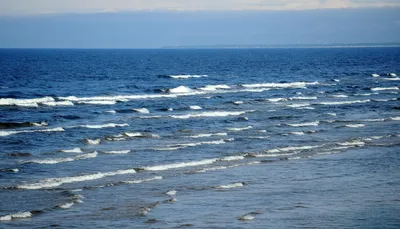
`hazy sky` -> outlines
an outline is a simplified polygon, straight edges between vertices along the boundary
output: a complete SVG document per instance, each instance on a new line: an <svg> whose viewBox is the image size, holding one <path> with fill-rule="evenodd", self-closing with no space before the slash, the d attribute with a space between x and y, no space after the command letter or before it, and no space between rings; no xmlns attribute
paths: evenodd
<svg viewBox="0 0 400 229"><path fill-rule="evenodd" d="M400 42L400 0L223 0L0 0L0 48L155 48L165 46L220 45L291 44L364 43Z"/></svg>
<svg viewBox="0 0 400 229"><path fill-rule="evenodd" d="M139 10L207 10L297 10L312 9L335 8L348 8L371 7L396 6L400 6L400 0L0 0L0 15L19 15L32 14L55 13L82 13L126 11Z"/></svg>

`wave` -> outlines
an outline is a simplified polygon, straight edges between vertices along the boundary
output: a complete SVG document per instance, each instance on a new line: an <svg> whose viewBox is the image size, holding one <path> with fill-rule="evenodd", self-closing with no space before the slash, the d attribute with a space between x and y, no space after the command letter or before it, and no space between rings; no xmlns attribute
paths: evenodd
<svg viewBox="0 0 400 229"><path fill-rule="evenodd" d="M195 105L191 106L189 106L190 109L195 110L199 110L203 109L199 106Z"/></svg>
<svg viewBox="0 0 400 229"><path fill-rule="evenodd" d="M82 104L95 105L114 105L118 102L116 101L112 101L108 100L104 101L96 100L98 101L77 101L78 104Z"/></svg>
<svg viewBox="0 0 400 229"><path fill-rule="evenodd" d="M358 140L351 140L353 141L348 141L336 143L339 145L342 146L364 146L365 144L365 142Z"/></svg>
<svg viewBox="0 0 400 229"><path fill-rule="evenodd" d="M105 113L115 114L118 113L114 110L108 110L110 111L105 111Z"/></svg>
<svg viewBox="0 0 400 229"><path fill-rule="evenodd" d="M247 130L254 128L251 126L246 126L248 127L236 128L227 128L227 130L231 131L235 131L235 132Z"/></svg>
<svg viewBox="0 0 400 229"><path fill-rule="evenodd" d="M124 127L128 126L130 125L125 123L123 124L119 124L111 123L107 123L109 124L95 125L79 125L79 127L83 128L98 129L107 128Z"/></svg>
<svg viewBox="0 0 400 229"><path fill-rule="evenodd" d="M360 100L346 101L342 101L326 102L320 102L314 104L325 105L347 105L351 104L364 103L370 102L372 101L368 99L366 100Z"/></svg>
<svg viewBox="0 0 400 229"><path fill-rule="evenodd" d="M161 148L153 148L153 150L163 151L176 150L183 149L189 147L194 147L204 145L215 145L224 144L227 142L235 140L233 139L225 139L227 140L222 139L221 140L209 141L200 142L186 143L174 145L169 146Z"/></svg>
<svg viewBox="0 0 400 229"><path fill-rule="evenodd" d="M48 106L74 106L74 103L73 103L69 101L51 101L47 102L42 102L41 104Z"/></svg>
<svg viewBox="0 0 400 229"><path fill-rule="evenodd" d="M45 132L61 132L65 131L64 129L60 127L56 127L56 128L45 129L35 130L30 130L12 131L0 131L0 137L2 137L17 134L24 133L28 133Z"/></svg>
<svg viewBox="0 0 400 229"><path fill-rule="evenodd" d="M84 139L84 142L87 144L92 145L96 145L100 144L101 140L102 139Z"/></svg>
<svg viewBox="0 0 400 229"><path fill-rule="evenodd" d="M136 108L138 109L134 109L132 110L138 113L143 113L147 114L151 112L146 108Z"/></svg>
<svg viewBox="0 0 400 229"><path fill-rule="evenodd" d="M188 87L184 86L179 86L179 87L168 89L168 92L171 93L189 93L193 91L193 90Z"/></svg>
<svg viewBox="0 0 400 229"><path fill-rule="evenodd" d="M287 98L270 98L265 100L272 102L276 102L287 101Z"/></svg>
<svg viewBox="0 0 400 229"><path fill-rule="evenodd" d="M234 188L243 187L244 185L244 183L242 182L238 182L234 183L226 185L221 185L214 187L217 189L230 189Z"/></svg>
<svg viewBox="0 0 400 229"><path fill-rule="evenodd" d="M244 103L243 101L233 101L232 103L236 105L240 105Z"/></svg>
<svg viewBox="0 0 400 229"><path fill-rule="evenodd" d="M328 97L339 98L347 98L348 96L349 95L338 94L336 95L331 95Z"/></svg>
<svg viewBox="0 0 400 229"><path fill-rule="evenodd" d="M380 79L391 81L396 81L400 80L400 78L398 77L394 78L382 78Z"/></svg>
<svg viewBox="0 0 400 229"><path fill-rule="evenodd" d="M29 212L22 212L13 214L5 215L7 216L2 216L0 217L0 221L10 221L15 219L19 219L30 218L32 217L32 213L28 211Z"/></svg>
<svg viewBox="0 0 400 229"><path fill-rule="evenodd" d="M157 180L161 180L164 178L161 176L154 176L154 177L142 179L135 180L129 181L122 181L122 183L129 184L137 184L145 182L153 181Z"/></svg>
<svg viewBox="0 0 400 229"><path fill-rule="evenodd" d="M380 77L380 75L375 73L371 74L371 77Z"/></svg>
<svg viewBox="0 0 400 229"><path fill-rule="evenodd" d="M369 89L372 91L377 91L392 90L399 90L399 87L376 87L374 88Z"/></svg>
<svg viewBox="0 0 400 229"><path fill-rule="evenodd" d="M188 162L175 163L171 164L159 165L153 166L143 167L144 170L151 171L160 171L174 169L189 167L199 166L202 165L206 165L214 163L218 160L216 159L206 159L204 160Z"/></svg>
<svg viewBox="0 0 400 229"><path fill-rule="evenodd" d="M14 128L31 127L35 127L48 126L48 123L43 121L44 122L25 122L21 123L9 122L0 122L0 129L9 129Z"/></svg>
<svg viewBox="0 0 400 229"><path fill-rule="evenodd" d="M205 86L197 89L204 91L215 91L219 89L231 89L231 87L227 85L207 85Z"/></svg>
<svg viewBox="0 0 400 229"><path fill-rule="evenodd" d="M179 119L185 119L201 117L220 117L235 116L242 115L248 112L254 112L252 111L231 111L233 112L225 111L216 111L212 112L206 112L189 114L181 115L171 115L168 117Z"/></svg>
<svg viewBox="0 0 400 229"><path fill-rule="evenodd" d="M298 108L303 108L308 107L312 104L306 103L297 103L299 104L294 104L286 105L287 107Z"/></svg>
<svg viewBox="0 0 400 229"><path fill-rule="evenodd" d="M216 136L226 136L229 134L225 133L212 133L210 134L199 134L191 136L189 136L187 137L194 138L202 138Z"/></svg>
<svg viewBox="0 0 400 229"><path fill-rule="evenodd" d="M60 163L71 162L79 160L90 159L88 158L93 158L97 157L98 153L95 151L96 152L81 155L74 157L60 158L48 159L44 159L32 160L25 162L28 163L47 164L56 164Z"/></svg>
<svg viewBox="0 0 400 229"><path fill-rule="evenodd" d="M53 102L55 101L54 98L50 97L42 97L44 98L25 99L4 98L0 98L0 106L12 106L31 107L38 107L40 102L41 103L49 102Z"/></svg>
<svg viewBox="0 0 400 229"><path fill-rule="evenodd" d="M314 100L318 99L317 97L313 96L307 96L309 97L305 96L300 96L296 97L290 97L289 100Z"/></svg>
<svg viewBox="0 0 400 229"><path fill-rule="evenodd" d="M319 121L315 121L315 122L302 123L296 124L285 124L292 127L299 127L314 126L318 126L320 122Z"/></svg>
<svg viewBox="0 0 400 229"><path fill-rule="evenodd" d="M124 132L122 136L133 138L160 138L160 136L155 134L146 133L132 132Z"/></svg>
<svg viewBox="0 0 400 229"><path fill-rule="evenodd" d="M352 128L358 128L365 127L365 124L348 124L344 126Z"/></svg>
<svg viewBox="0 0 400 229"><path fill-rule="evenodd" d="M74 149L63 150L59 150L59 152L70 153L82 153L82 150L79 148L72 148Z"/></svg>
<svg viewBox="0 0 400 229"><path fill-rule="evenodd" d="M400 116L396 116L398 117L390 117L389 119L393 121L400 121Z"/></svg>
<svg viewBox="0 0 400 229"><path fill-rule="evenodd" d="M306 88L306 86L311 85L317 85L320 83L318 82L293 82L291 83L270 83L252 84L246 84L240 85L247 88Z"/></svg>
<svg viewBox="0 0 400 229"><path fill-rule="evenodd" d="M24 184L15 186L15 188L22 189L31 189L29 190L43 189L54 188L60 186L64 184L80 182L95 180L100 179L106 177L121 175L132 174L136 173L136 169L128 169L126 170L120 170L112 172L99 172L99 173L83 175L70 177L52 178L48 178L43 180L36 183Z"/></svg>
<svg viewBox="0 0 400 229"><path fill-rule="evenodd" d="M127 154L131 152L131 150L120 150L118 151L103 151L103 153L108 154Z"/></svg>
<svg viewBox="0 0 400 229"><path fill-rule="evenodd" d="M195 78L199 78L208 77L208 75L169 75L170 78L177 79L184 79Z"/></svg>

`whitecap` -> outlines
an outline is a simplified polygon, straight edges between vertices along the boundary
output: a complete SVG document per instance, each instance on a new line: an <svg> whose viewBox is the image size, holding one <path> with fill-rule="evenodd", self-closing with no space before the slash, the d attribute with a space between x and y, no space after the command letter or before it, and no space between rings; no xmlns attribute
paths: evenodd
<svg viewBox="0 0 400 229"><path fill-rule="evenodd" d="M271 83L253 84L246 84L242 85L243 87L252 88L258 88L262 87L269 88L304 88L308 85L317 85L320 83L316 82L293 82L291 83Z"/></svg>
<svg viewBox="0 0 400 229"><path fill-rule="evenodd" d="M207 86L199 88L197 89L204 91L215 91L219 89L230 89L231 87L227 85L207 85Z"/></svg>
<svg viewBox="0 0 400 229"><path fill-rule="evenodd" d="M123 124L118 124L112 123L107 123L109 124L92 125L80 125L79 127L85 128L96 129L107 128L124 127L128 126L130 125L125 123Z"/></svg>
<svg viewBox="0 0 400 229"><path fill-rule="evenodd" d="M300 127L313 126L317 126L319 125L319 121L315 121L315 122L302 123L296 124L286 124L289 126L296 127Z"/></svg>
<svg viewBox="0 0 400 229"><path fill-rule="evenodd" d="M151 112L146 108L138 108L136 109L132 109L136 112L139 113L143 113L147 114Z"/></svg>
<svg viewBox="0 0 400 229"><path fill-rule="evenodd" d="M110 111L105 111L105 113L108 113L113 114L118 113L114 110L108 110Z"/></svg>
<svg viewBox="0 0 400 229"><path fill-rule="evenodd" d="M235 101L231 103L234 103L232 104L239 105L245 103L242 101Z"/></svg>
<svg viewBox="0 0 400 229"><path fill-rule="evenodd" d="M116 104L116 101L110 101L108 100L104 101L98 100L95 100L91 101L79 101L76 103L81 104L96 105L112 105Z"/></svg>
<svg viewBox="0 0 400 229"><path fill-rule="evenodd" d="M219 159L221 161L231 161L242 160L246 157L242 156L229 156Z"/></svg>
<svg viewBox="0 0 400 229"><path fill-rule="evenodd" d="M347 98L348 96L349 95L338 94L336 95L331 95L328 97L339 98Z"/></svg>
<svg viewBox="0 0 400 229"><path fill-rule="evenodd" d="M392 90L399 90L399 87L377 87L375 88L371 88L371 91L377 91Z"/></svg>
<svg viewBox="0 0 400 229"><path fill-rule="evenodd" d="M93 174L82 175L70 177L52 178L48 178L36 183L24 184L16 186L16 188L23 189L41 189L52 188L57 187L64 184L72 183L81 182L100 179L106 177L114 176L119 175L132 174L136 173L136 169L128 169L126 170L120 170L112 172L101 172Z"/></svg>
<svg viewBox="0 0 400 229"><path fill-rule="evenodd" d="M370 75L373 77L379 77L381 75L374 73Z"/></svg>
<svg viewBox="0 0 400 229"><path fill-rule="evenodd" d="M98 153L95 151L96 152L81 155L74 157L62 158L44 159L32 160L26 162L32 163L43 164L55 164L67 162L71 162L73 161L86 159L93 158L97 157Z"/></svg>
<svg viewBox="0 0 400 229"><path fill-rule="evenodd" d="M327 105L344 105L360 103L366 103L372 101L368 99L366 100L359 100L347 101L343 101L327 102L322 102L316 103L314 104Z"/></svg>
<svg viewBox="0 0 400 229"><path fill-rule="evenodd" d="M291 132L288 134L297 135L305 135L305 133L301 131L299 132Z"/></svg>
<svg viewBox="0 0 400 229"><path fill-rule="evenodd" d="M287 99L285 98L270 98L265 100L272 102L276 102L287 101Z"/></svg>
<svg viewBox="0 0 400 229"><path fill-rule="evenodd" d="M380 79L391 81L396 81L400 80L400 78L398 77L394 78L382 78Z"/></svg>
<svg viewBox="0 0 400 229"><path fill-rule="evenodd" d="M250 221L255 219L255 217L249 214L242 216L238 218L239 220L244 221Z"/></svg>
<svg viewBox="0 0 400 229"><path fill-rule="evenodd" d="M337 143L338 144L342 146L364 146L365 144L365 142L358 140L351 140L353 141L348 141Z"/></svg>
<svg viewBox="0 0 400 229"><path fill-rule="evenodd" d="M177 191L175 190L170 190L168 191L164 194L171 196L175 196L177 193Z"/></svg>
<svg viewBox="0 0 400 229"><path fill-rule="evenodd" d="M396 116L398 117L390 117L390 120L396 121L400 121L400 116Z"/></svg>
<svg viewBox="0 0 400 229"><path fill-rule="evenodd" d="M392 77L396 77L398 75L395 73L389 73L388 75Z"/></svg>
<svg viewBox="0 0 400 229"><path fill-rule="evenodd" d="M189 136L187 137L194 138L202 138L206 137L219 136L226 136L229 134L225 133L213 133L209 134L199 134L191 136Z"/></svg>
<svg viewBox="0 0 400 229"><path fill-rule="evenodd" d="M227 128L227 130L231 131L235 131L235 132L247 130L254 128L251 126L246 126L248 127L234 128Z"/></svg>
<svg viewBox="0 0 400 229"><path fill-rule="evenodd" d="M86 139L84 140L86 144L92 145L96 145L100 144L101 140L102 139Z"/></svg>
<svg viewBox="0 0 400 229"><path fill-rule="evenodd" d="M365 127L365 124L349 124L345 125L346 127L355 128Z"/></svg>
<svg viewBox="0 0 400 229"><path fill-rule="evenodd" d="M190 109L195 110L201 110L202 108L201 107L196 105L193 105L189 107Z"/></svg>
<svg viewBox="0 0 400 229"><path fill-rule="evenodd" d="M0 98L0 106L13 106L32 107L38 107L38 103L50 102L54 102L55 101L54 98L50 97L42 97L44 98L25 99L4 98Z"/></svg>
<svg viewBox="0 0 400 229"><path fill-rule="evenodd" d="M122 183L131 184L138 184L140 183L153 181L157 180L161 180L164 178L161 176L154 176L154 177L142 179L127 181L122 181Z"/></svg>
<svg viewBox="0 0 400 229"><path fill-rule="evenodd" d="M326 113L327 115L336 117L338 115L335 113Z"/></svg>
<svg viewBox="0 0 400 229"><path fill-rule="evenodd" d="M71 208L74 204L74 202L71 202L58 206L59 208L66 209Z"/></svg>
<svg viewBox="0 0 400 229"><path fill-rule="evenodd" d="M50 101L48 102L43 102L39 103L47 106L74 106L74 104L72 102L68 101Z"/></svg>
<svg viewBox="0 0 400 229"><path fill-rule="evenodd" d="M193 92L191 91L193 90L188 87L184 86L180 86L175 88L169 89L168 88L168 92L173 93L188 93Z"/></svg>
<svg viewBox="0 0 400 229"><path fill-rule="evenodd" d="M251 111L235 111L237 112L231 111L233 112L225 111L215 111L213 112L206 112L189 114L181 115L171 115L168 117L179 119L185 119L201 117L221 117L232 116L236 116L244 114Z"/></svg>
<svg viewBox="0 0 400 229"><path fill-rule="evenodd" d="M131 150L120 150L118 151L105 151L102 153L109 154L127 154L131 152Z"/></svg>
<svg viewBox="0 0 400 229"><path fill-rule="evenodd" d="M314 100L318 99L317 97L313 96L307 96L309 97L305 96L301 96L303 97L292 97L288 99L293 100Z"/></svg>
<svg viewBox="0 0 400 229"><path fill-rule="evenodd" d="M60 150L59 151L59 152L70 153L82 153L82 150L79 148L72 148L74 149Z"/></svg>
<svg viewBox="0 0 400 229"><path fill-rule="evenodd" d="M215 187L218 189L230 189L235 188L242 187L244 186L243 182L237 182L235 183L234 183L226 185L221 185Z"/></svg>
<svg viewBox="0 0 400 229"><path fill-rule="evenodd" d="M23 133L27 133L44 132L60 132L65 131L64 129L60 127L56 127L56 128L45 129L35 130L30 130L14 131L0 131L0 136L7 136L15 134Z"/></svg>
<svg viewBox="0 0 400 229"><path fill-rule="evenodd" d="M169 77L176 79L182 79L197 78L208 77L208 75L169 75Z"/></svg>
<svg viewBox="0 0 400 229"><path fill-rule="evenodd" d="M189 167L211 164L216 162L218 160L216 159L206 159L204 160L187 162L175 163L162 165L158 165L145 167L143 168L144 170L153 171L160 171L174 169Z"/></svg>
<svg viewBox="0 0 400 229"><path fill-rule="evenodd" d="M309 107L311 105L308 103L300 103L296 104L293 104L287 105L288 107L297 108Z"/></svg>

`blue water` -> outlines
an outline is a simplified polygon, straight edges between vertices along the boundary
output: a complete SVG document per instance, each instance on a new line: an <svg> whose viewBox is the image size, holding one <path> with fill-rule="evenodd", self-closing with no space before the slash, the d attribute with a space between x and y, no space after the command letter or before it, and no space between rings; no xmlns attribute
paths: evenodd
<svg viewBox="0 0 400 229"><path fill-rule="evenodd" d="M157 50L0 50L0 228L182 228L400 228L400 173L398 169L400 162L400 105L399 100L400 48L336 48L328 49Z"/></svg>

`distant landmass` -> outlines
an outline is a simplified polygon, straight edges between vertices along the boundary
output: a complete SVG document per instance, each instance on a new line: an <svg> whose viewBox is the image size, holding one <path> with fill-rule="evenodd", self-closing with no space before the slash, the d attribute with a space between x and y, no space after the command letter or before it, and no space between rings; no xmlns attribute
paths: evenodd
<svg viewBox="0 0 400 229"><path fill-rule="evenodd" d="M395 42L393 43L348 43L350 44L344 43L320 44L269 44L247 45L202 45L182 46L178 45L174 46L163 46L162 49L252 49L263 48L261 49L270 48L346 48L369 47L400 47L400 42Z"/></svg>

